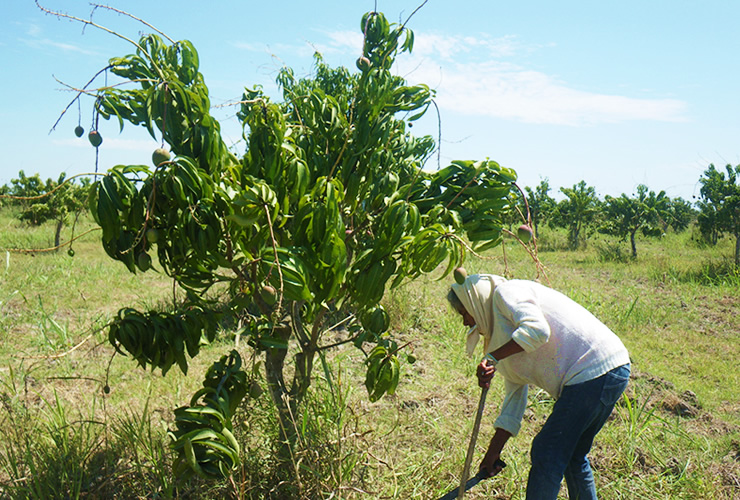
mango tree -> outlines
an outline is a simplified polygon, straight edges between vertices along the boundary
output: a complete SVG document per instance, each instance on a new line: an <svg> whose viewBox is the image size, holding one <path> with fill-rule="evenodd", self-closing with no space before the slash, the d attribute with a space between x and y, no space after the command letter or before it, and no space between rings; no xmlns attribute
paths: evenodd
<svg viewBox="0 0 740 500"><path fill-rule="evenodd" d="M31 225L40 225L50 220L55 221L55 228L54 247L59 247L61 243L61 233L64 226L68 221L69 215L80 210L86 206L86 202L90 180L83 178L78 186L73 180L66 182L66 173L61 173L56 181L50 178L43 182L38 173L28 177L21 169L17 179L12 179L6 197L20 207L19 219ZM70 255L74 255L71 248Z"/></svg>
<svg viewBox="0 0 740 500"><path fill-rule="evenodd" d="M637 188L637 195L630 197L623 193L620 197L616 198L606 195L604 202L604 222L599 228L599 232L616 236L624 240L629 237L630 241L632 258L637 258L637 253L635 237L638 231L647 236L661 236L664 232L664 226L671 215L670 209L671 201L664 191L657 193L648 190L647 186L640 184Z"/></svg>
<svg viewBox="0 0 740 500"><path fill-rule="evenodd" d="M540 226L548 221L552 216L553 212L556 208L557 202L548 194L550 190L549 179L540 180L540 183L533 189L528 186L525 189L532 221L533 228L535 237L539 236L539 230Z"/></svg>
<svg viewBox="0 0 740 500"><path fill-rule="evenodd" d="M666 222L668 226L672 227L677 233L679 233L687 229L695 219L696 221L697 211L690 202L680 197L671 198L668 213L668 218Z"/></svg>
<svg viewBox="0 0 740 500"><path fill-rule="evenodd" d="M593 230L600 212L601 204L594 187L588 185L582 180L571 188L561 187L561 191L567 198L557 203L549 225L567 228L568 234L568 243L570 248L574 250L578 248L589 231Z"/></svg>
<svg viewBox="0 0 740 500"><path fill-rule="evenodd" d="M725 166L726 176L711 163L699 181L702 186L700 191L701 197L698 206L700 211L698 220L701 231L706 237L716 243L717 238L725 232L735 237L735 251L734 260L735 266L740 266L740 165L734 167L729 164Z"/></svg>
<svg viewBox="0 0 740 500"><path fill-rule="evenodd" d="M372 12L362 16L363 48L355 71L329 67L317 54L314 76L298 79L288 67L279 72L282 100L274 101L258 87L245 90L238 115L243 124L247 150L240 154L228 150L221 136L219 122L211 116L209 96L195 47L188 40L176 41L148 34L135 43L135 53L110 59L109 71L126 81L87 92L95 94L95 112L105 119L142 126L167 147L154 152L154 166L120 164L93 183L89 206L102 231L102 245L108 255L136 274L157 267L186 292L172 312L139 311L124 306L110 324L109 339L116 350L135 359L142 367L167 371L175 365L185 372L202 343L214 340L218 325L227 317L233 318L251 348L264 355L264 375L280 417L284 441L295 439L293 418L300 418L315 363L338 344L353 344L366 354L366 386L371 402L394 392L399 380L399 347L389 329L390 319L381 302L387 290L439 269L443 277L463 261L468 243L480 252L499 244L515 172L492 161L456 161L434 173L423 169L436 144L430 137L413 137L407 127L423 115L435 94L426 84L410 85L391 71L396 55L413 50L414 34L404 25L390 24L382 13ZM179 452L175 471L210 476L227 475L238 463L238 446L231 433L231 415L249 389L238 352L232 351L210 369L202 390L176 412L173 447ZM328 340L328 330L343 324L344 338ZM229 290L228 300L214 301L212 287Z"/></svg>

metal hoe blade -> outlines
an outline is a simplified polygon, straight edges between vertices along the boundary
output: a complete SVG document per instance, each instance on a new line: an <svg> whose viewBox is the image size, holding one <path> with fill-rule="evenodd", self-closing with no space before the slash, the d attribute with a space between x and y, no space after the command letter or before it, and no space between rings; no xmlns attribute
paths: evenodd
<svg viewBox="0 0 740 500"><path fill-rule="evenodd" d="M483 475L480 471L477 475L471 478L464 484L465 492L474 486L484 479ZM438 500L454 500L458 498L459 488L455 487Z"/></svg>
<svg viewBox="0 0 740 500"><path fill-rule="evenodd" d="M479 471L475 476L467 480L464 487L465 491L470 489L481 481L486 479L485 472ZM438 500L454 500L459 498L459 487L455 487ZM502 468L506 466L506 463L499 459L494 465L499 466Z"/></svg>

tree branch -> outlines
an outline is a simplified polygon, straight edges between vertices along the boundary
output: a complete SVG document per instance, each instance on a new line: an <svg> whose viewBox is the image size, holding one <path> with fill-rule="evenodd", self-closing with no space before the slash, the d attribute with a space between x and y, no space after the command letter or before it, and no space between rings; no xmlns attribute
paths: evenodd
<svg viewBox="0 0 740 500"><path fill-rule="evenodd" d="M108 70L111 66L109 65L99 71L83 86L83 90L79 90L77 95L64 109L48 133L51 134L59 123L68 110L75 102L79 100L80 96L87 87L102 73ZM54 77L56 81L63 85L66 85L55 77Z"/></svg>
<svg viewBox="0 0 740 500"><path fill-rule="evenodd" d="M176 44L177 42L168 36L168 35L142 19L131 14L127 12L107 5L99 4L93 4L95 7L102 8L124 15L141 23L150 28L168 40L173 44Z"/></svg>
<svg viewBox="0 0 740 500"><path fill-rule="evenodd" d="M88 176L92 176L97 175L92 173L79 173L81 174L76 174L66 179L61 183L57 185L54 189L45 193L39 195L26 197L21 196L5 195L0 195L0 198L4 198L21 201L31 201L41 199L45 197L49 196L72 180L78 177Z"/></svg>

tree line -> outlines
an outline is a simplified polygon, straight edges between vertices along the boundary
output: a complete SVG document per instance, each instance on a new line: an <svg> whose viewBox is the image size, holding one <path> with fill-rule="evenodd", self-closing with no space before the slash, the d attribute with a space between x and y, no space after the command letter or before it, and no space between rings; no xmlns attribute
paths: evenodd
<svg viewBox="0 0 740 500"><path fill-rule="evenodd" d="M694 204L680 197L671 198L662 190L656 193L643 184L638 185L635 193L628 195L624 193L617 197L606 195L603 200L599 198L594 187L582 180L571 187L561 187L560 192L566 197L558 202L550 195L551 189L548 179L544 179L535 188L525 187L527 202L535 236L543 226L565 228L568 236L568 244L571 249L578 249L588 236L596 232L615 236L624 241L630 240L632 258L637 258L636 235L641 234L648 237L660 237L670 228L677 232L684 231L695 221L703 239L713 246L723 234L735 238L735 265L740 264L740 166L725 165L724 172L711 163L698 180L701 186L699 199Z"/></svg>

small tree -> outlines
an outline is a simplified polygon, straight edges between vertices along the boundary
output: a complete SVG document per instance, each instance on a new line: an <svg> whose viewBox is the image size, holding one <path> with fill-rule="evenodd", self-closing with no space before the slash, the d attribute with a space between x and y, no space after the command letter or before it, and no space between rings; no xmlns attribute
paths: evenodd
<svg viewBox="0 0 740 500"><path fill-rule="evenodd" d="M558 203L548 194L551 189L549 185L549 179L545 178L536 186L534 190L527 186L525 189L527 195L534 232L536 237L539 235L539 228L541 224L545 224L552 217L553 213Z"/></svg>
<svg viewBox="0 0 740 500"><path fill-rule="evenodd" d="M618 199L606 195L604 205L604 220L599 229L600 232L613 235L625 240L629 236L633 258L637 258L637 252L635 238L638 231L647 236L661 236L664 232L664 225L670 214L670 200L662 190L658 194L648 190L647 186L641 184L637 188L637 194L632 198L623 193Z"/></svg>
<svg viewBox="0 0 740 500"><path fill-rule="evenodd" d="M10 185L9 187L7 184L0 186L0 207L7 205L8 203L7 199L10 194L11 190Z"/></svg>
<svg viewBox="0 0 740 500"><path fill-rule="evenodd" d="M710 241L716 243L718 237L725 232L735 237L735 252L734 261L736 266L740 265L740 182L740 165L734 167L729 164L725 166L726 176L711 163L700 179L701 187L701 199L698 203L700 211L698 218L701 232Z"/></svg>
<svg viewBox="0 0 740 500"><path fill-rule="evenodd" d="M561 188L561 192L568 198L557 203L551 225L567 228L568 232L568 240L570 248L574 250L578 248L586 234L593 229L599 213L601 203L596 194L595 188L588 185L582 180L571 188Z"/></svg>
<svg viewBox="0 0 740 500"><path fill-rule="evenodd" d="M690 202L679 197L670 200L668 212L668 217L666 221L667 225L673 228L673 230L679 233L687 229L692 222L696 219L697 212Z"/></svg>
<svg viewBox="0 0 740 500"><path fill-rule="evenodd" d="M699 212L697 216L697 221L703 241L711 245L715 245L718 243L721 232L720 233L719 215L715 206L709 202L700 199L697 203L697 207L699 207Z"/></svg>
<svg viewBox="0 0 740 500"><path fill-rule="evenodd" d="M80 185L75 184L74 180L65 182L66 174L62 172L56 182L50 178L44 183L38 173L27 177L22 169L17 178L11 180L12 187L9 191L9 198L15 201L21 208L19 219L33 225L40 225L50 220L56 221L54 243L55 247L59 247L61 240L61 232L68 219L69 214L79 210L86 206L87 195L91 180L83 178Z"/></svg>
<svg viewBox="0 0 740 500"><path fill-rule="evenodd" d="M31 206L31 200L45 192L45 186L39 174L35 174L31 176L27 176L23 170L20 170L17 179L12 179L7 193L9 201L14 205L20 207L22 212L26 212ZM29 223L34 224L32 217Z"/></svg>
<svg viewBox="0 0 740 500"><path fill-rule="evenodd" d="M92 185L90 210L102 229L102 245L110 257L124 263L132 273L151 269L153 252L161 269L187 292L185 300L169 313L123 308L110 326L109 340L119 352L131 355L143 367L161 368L163 374L175 365L186 373L189 358L197 355L202 341L213 340L220 317L235 315L250 346L264 357L265 376L281 421L282 442L289 444L295 440L294 418L300 421L315 362L336 345L351 343L364 352L367 371L365 383L371 402L394 390L399 382L399 346L389 331L389 318L381 303L387 286L394 287L435 270L445 261L444 276L464 260L465 237L480 251L501 242L501 213L506 210L515 173L491 161L456 161L435 173L422 170L435 145L430 137L414 138L406 126L421 117L435 94L425 85L410 85L390 71L397 54L413 50L413 33L404 25L390 24L382 13L372 12L362 17L363 51L356 63L360 73L329 67L317 56L314 76L298 80L287 67L277 75L284 96L275 103L258 88L246 90L239 106L247 148L240 158L228 150L221 137L218 123L210 114L208 90L199 69L198 54L191 43L146 35L136 45L136 54L111 59L109 70L129 83L92 90L99 116L146 127L153 137L160 136L174 155L155 150L155 166L117 166ZM210 475L228 474L238 457L230 431L230 418L248 386L235 351L212 368L203 387L187 407L177 411L173 445L179 454L175 470ZM209 302L207 292L216 283L226 283L231 294L226 304ZM349 333L342 341L327 340L325 333L338 324L345 324ZM206 407L222 416L202 418ZM218 383L220 375L231 382Z"/></svg>

